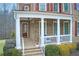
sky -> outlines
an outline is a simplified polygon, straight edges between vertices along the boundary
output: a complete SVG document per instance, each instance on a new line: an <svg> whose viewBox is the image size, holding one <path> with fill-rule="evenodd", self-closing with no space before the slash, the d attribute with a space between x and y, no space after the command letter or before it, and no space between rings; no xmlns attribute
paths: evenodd
<svg viewBox="0 0 79 59"><path fill-rule="evenodd" d="M15 9L16 9L16 4L14 3L0 3L0 11L6 11L9 13L10 12ZM4 10L4 9L5 9L6 10Z"/></svg>

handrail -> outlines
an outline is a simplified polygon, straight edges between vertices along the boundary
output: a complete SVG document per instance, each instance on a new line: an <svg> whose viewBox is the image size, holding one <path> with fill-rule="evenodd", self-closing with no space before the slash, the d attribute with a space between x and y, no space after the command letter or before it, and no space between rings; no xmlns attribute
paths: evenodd
<svg viewBox="0 0 79 59"><path fill-rule="evenodd" d="M70 34L66 34L68 35L59 35L62 36L70 36Z"/></svg>
<svg viewBox="0 0 79 59"><path fill-rule="evenodd" d="M52 35L54 36L44 36L45 38L52 37L57 37L57 35ZM68 35L59 35L62 36L70 36L70 34L66 34Z"/></svg>
<svg viewBox="0 0 79 59"><path fill-rule="evenodd" d="M22 54L24 57L24 40L22 36Z"/></svg>
<svg viewBox="0 0 79 59"><path fill-rule="evenodd" d="M45 36L43 37L47 38L50 37L48 38L53 37L57 37L57 35L53 35L55 36Z"/></svg>

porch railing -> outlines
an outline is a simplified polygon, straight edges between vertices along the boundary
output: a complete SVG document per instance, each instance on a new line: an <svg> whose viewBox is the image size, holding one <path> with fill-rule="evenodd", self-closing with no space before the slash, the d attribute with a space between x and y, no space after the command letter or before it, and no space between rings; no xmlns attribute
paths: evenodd
<svg viewBox="0 0 79 59"><path fill-rule="evenodd" d="M22 54L24 57L24 38L22 36Z"/></svg>
<svg viewBox="0 0 79 59"><path fill-rule="evenodd" d="M60 42L69 42L70 40L70 35L60 35Z"/></svg>
<svg viewBox="0 0 79 59"><path fill-rule="evenodd" d="M44 44L57 44L57 37L58 39L57 35L53 35L55 36L44 36ZM70 35L60 35L60 43L65 42L70 42Z"/></svg>
<svg viewBox="0 0 79 59"><path fill-rule="evenodd" d="M44 36L44 44L56 44L57 42L57 36Z"/></svg>

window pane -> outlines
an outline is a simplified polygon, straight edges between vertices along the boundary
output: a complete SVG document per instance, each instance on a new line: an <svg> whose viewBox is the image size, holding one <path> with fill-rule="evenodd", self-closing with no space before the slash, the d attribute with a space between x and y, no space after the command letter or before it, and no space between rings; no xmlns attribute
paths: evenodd
<svg viewBox="0 0 79 59"><path fill-rule="evenodd" d="M45 21L44 26L44 35L47 35L47 25Z"/></svg>
<svg viewBox="0 0 79 59"><path fill-rule="evenodd" d="M39 6L40 6L39 10L41 11L45 11L45 3L40 3Z"/></svg>
<svg viewBox="0 0 79 59"><path fill-rule="evenodd" d="M57 23L54 23L54 35L57 35Z"/></svg>
<svg viewBox="0 0 79 59"><path fill-rule="evenodd" d="M58 4L56 3L54 3L54 12L58 12Z"/></svg>
<svg viewBox="0 0 79 59"><path fill-rule="evenodd" d="M68 3L64 3L64 12L68 12L69 11L68 7Z"/></svg>
<svg viewBox="0 0 79 59"><path fill-rule="evenodd" d="M68 22L64 23L64 32L65 34L69 34L70 30L68 24Z"/></svg>

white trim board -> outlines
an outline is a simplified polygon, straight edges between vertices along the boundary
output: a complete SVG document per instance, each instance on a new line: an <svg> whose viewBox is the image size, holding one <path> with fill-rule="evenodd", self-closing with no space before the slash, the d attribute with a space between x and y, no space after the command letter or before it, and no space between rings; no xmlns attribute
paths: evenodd
<svg viewBox="0 0 79 59"><path fill-rule="evenodd" d="M16 16L17 14L17 18L23 17L30 18L43 18L56 19L65 19L63 20L67 19L65 20L71 20L72 16L70 15L57 14L56 15L52 13L53 14L49 13L51 14L45 13L46 14L36 13L16 13L18 14L15 13ZM15 16L15 18L16 18L16 17Z"/></svg>

